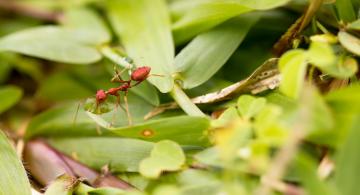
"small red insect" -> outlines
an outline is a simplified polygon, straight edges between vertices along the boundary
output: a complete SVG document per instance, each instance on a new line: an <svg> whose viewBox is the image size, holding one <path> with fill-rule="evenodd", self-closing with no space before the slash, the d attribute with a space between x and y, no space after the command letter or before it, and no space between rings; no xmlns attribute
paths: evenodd
<svg viewBox="0 0 360 195"><path fill-rule="evenodd" d="M150 74L151 70L151 68L147 66L137 67L131 74L129 80L126 80L122 79L121 74L125 69L120 72L118 72L115 68L115 76L110 80L113 82L121 83L118 87L114 87L109 89L105 91L105 90L101 89L96 92L95 99L95 110L94 108L90 106L87 110L91 112L96 114L100 114L109 111L101 106L105 103L109 96L115 96L116 98L115 110L117 110L118 105L119 106L127 113L128 121L129 125L132 125L132 121L128 106L127 94L129 89L139 84L145 80L150 76L163 76L161 75L156 75ZM124 92L124 96L125 109L120 102L120 92ZM114 111L113 119L113 123L115 119L115 113Z"/></svg>

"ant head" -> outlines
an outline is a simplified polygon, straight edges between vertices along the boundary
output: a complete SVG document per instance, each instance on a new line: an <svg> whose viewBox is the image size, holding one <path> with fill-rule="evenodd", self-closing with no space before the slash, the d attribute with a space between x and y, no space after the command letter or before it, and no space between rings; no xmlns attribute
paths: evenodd
<svg viewBox="0 0 360 195"><path fill-rule="evenodd" d="M105 91L101 89L102 90L98 90L96 94L96 102L99 103L100 103L106 100L107 96L106 92Z"/></svg>
<svg viewBox="0 0 360 195"><path fill-rule="evenodd" d="M141 67L140 67L134 70L131 75L131 80L136 81L142 81L146 79L149 75L151 70L151 67L145 66Z"/></svg>

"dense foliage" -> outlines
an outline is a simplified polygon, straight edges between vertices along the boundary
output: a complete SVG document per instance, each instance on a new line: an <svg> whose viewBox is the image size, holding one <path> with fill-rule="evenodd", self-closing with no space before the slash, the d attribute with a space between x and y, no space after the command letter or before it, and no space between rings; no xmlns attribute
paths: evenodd
<svg viewBox="0 0 360 195"><path fill-rule="evenodd" d="M360 95L359 70L360 50L360 2L356 0L125 0L0 0L0 195L23 195L41 193L48 195L114 195L143 195L150 194L159 195L282 194L347 195L360 194L357 187L360 171Z"/></svg>

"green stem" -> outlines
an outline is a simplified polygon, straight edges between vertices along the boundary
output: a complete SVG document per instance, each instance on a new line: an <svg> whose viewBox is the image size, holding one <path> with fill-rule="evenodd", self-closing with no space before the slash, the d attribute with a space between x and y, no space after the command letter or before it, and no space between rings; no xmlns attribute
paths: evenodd
<svg viewBox="0 0 360 195"><path fill-rule="evenodd" d="M103 56L117 64L123 67L128 69L132 69L134 65L133 65L127 61L126 57L123 56L114 50L114 49L107 45L100 47L99 50L103 55Z"/></svg>
<svg viewBox="0 0 360 195"><path fill-rule="evenodd" d="M170 93L171 95L178 104L188 115L193 116L206 116L191 100L177 84L174 84L174 88L173 89Z"/></svg>

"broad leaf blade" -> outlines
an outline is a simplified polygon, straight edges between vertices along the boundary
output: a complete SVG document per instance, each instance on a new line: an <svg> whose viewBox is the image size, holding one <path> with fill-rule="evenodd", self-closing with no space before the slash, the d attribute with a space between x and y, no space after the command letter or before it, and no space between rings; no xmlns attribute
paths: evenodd
<svg viewBox="0 0 360 195"><path fill-rule="evenodd" d="M134 60L137 66L150 66L152 69L152 73L164 75L164 77L152 77L148 80L155 85L162 92L169 92L173 86L173 81L170 75L174 72L173 61L175 51L174 48L170 27L170 19L167 11L165 2L162 0L155 0L151 1L143 0L122 0L118 1L108 1L108 8L111 22L114 27L117 34L120 37L128 55Z"/></svg>
<svg viewBox="0 0 360 195"><path fill-rule="evenodd" d="M196 35L209 29L227 20L240 14L245 13L251 11L251 9L236 2L232 1L209 1L205 3L199 5L187 12L183 17L173 24L172 29L174 34L175 42L178 44L183 43Z"/></svg>
<svg viewBox="0 0 360 195"><path fill-rule="evenodd" d="M4 112L18 102L22 96L22 91L20 88L13 86L6 86L4 87L0 87L0 113Z"/></svg>
<svg viewBox="0 0 360 195"><path fill-rule="evenodd" d="M286 95L293 98L297 98L299 95L302 88L305 76L306 70L306 56L304 51L300 50L293 50L284 54L279 61L279 69L282 75L282 78L280 86L280 90Z"/></svg>
<svg viewBox="0 0 360 195"><path fill-rule="evenodd" d="M251 0L237 0L239 3L254 9L260 10L264 10L271 9L284 5L290 1L291 0L255 0L257 1Z"/></svg>
<svg viewBox="0 0 360 195"><path fill-rule="evenodd" d="M349 51L359 56L360 56L360 39L346 32L342 31L338 33L339 42L341 43L343 47L347 49Z"/></svg>
<svg viewBox="0 0 360 195"><path fill-rule="evenodd" d="M271 9L276 7L281 6L288 2L289 0L260 0L255 1L251 0L207 0L194 4L185 4L185 8L190 8L190 10L184 13L180 13L177 10L176 16L183 16L173 24L173 31L176 43L179 44L183 43L189 40L193 37L200 33L210 29L233 17L237 16L241 14L249 12L253 10L262 10ZM180 5L180 12L181 10L181 3Z"/></svg>
<svg viewBox="0 0 360 195"><path fill-rule="evenodd" d="M64 104L60 107L51 109L38 115L32 119L27 129L25 137L30 138L36 136L95 136L107 132L107 130L102 128L98 128L95 122L90 118L89 118L84 110L83 105L79 103ZM145 120L143 118L153 107L142 99L130 93L128 97L129 99L129 108L134 124L141 123ZM109 123L113 121L113 112L116 111L115 120L115 126L129 125L126 114L123 110L119 108L115 111L114 105L110 104L108 108L114 111L100 116L96 115L97 117L101 118ZM75 118L78 106L80 106L77 117Z"/></svg>
<svg viewBox="0 0 360 195"><path fill-rule="evenodd" d="M173 117L154 120L149 121L144 123L128 127L110 128L109 130L119 136L141 139L148 141L159 141L165 139L173 140L183 145L204 145L208 142L205 136L205 132L209 127L209 119L202 117L180 116L176 117Z"/></svg>
<svg viewBox="0 0 360 195"><path fill-rule="evenodd" d="M339 190L343 194L354 194L358 193L358 176L360 173L359 165L360 167L360 154L358 150L360 146L360 142L358 140L360 133L359 128L360 116L358 113L356 121L353 125L349 132L346 140L340 148L337 154L336 165L336 169L335 180Z"/></svg>
<svg viewBox="0 0 360 195"><path fill-rule="evenodd" d="M65 12L63 23L64 28L69 30L73 30L73 36L77 36L77 39L81 40L85 43L93 44L97 45L108 42L110 41L111 37L107 28L105 24L100 17L93 10L87 9L81 8L83 9L70 9Z"/></svg>
<svg viewBox="0 0 360 195"><path fill-rule="evenodd" d="M95 138L91 138L60 138L50 139L50 144L61 151L69 155L74 155L81 162L91 167L100 170L104 165L108 164L111 170L111 171L122 172L137 172L140 161L148 156L153 146L153 143L140 140L123 138L107 137Z"/></svg>
<svg viewBox="0 0 360 195"><path fill-rule="evenodd" d="M30 195L31 193L30 188L30 184L28 180L27 175L23 166L20 160L17 156L15 151L11 145L2 131L0 129L0 170L1 174L0 181L0 195Z"/></svg>
<svg viewBox="0 0 360 195"><path fill-rule="evenodd" d="M41 58L60 62L78 64L83 64L92 63L97 61L101 59L100 53L93 47L82 44L75 39L75 38L71 36L72 31L67 31L59 27L51 26L44 26L42 27L37 27L16 32L12 34L6 36L0 39L0 51L10 51Z"/></svg>
<svg viewBox="0 0 360 195"><path fill-rule="evenodd" d="M254 16L255 17L243 17L235 18L205 33L199 35L175 57L175 65L183 80L183 88L193 88L205 82L217 72L222 67L242 41L243 40L253 24L257 21L258 17Z"/></svg>

